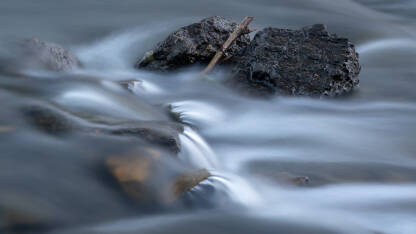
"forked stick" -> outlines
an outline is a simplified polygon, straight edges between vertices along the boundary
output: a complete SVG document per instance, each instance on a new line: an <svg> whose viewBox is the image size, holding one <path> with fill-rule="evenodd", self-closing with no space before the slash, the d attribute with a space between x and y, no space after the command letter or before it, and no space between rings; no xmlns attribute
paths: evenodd
<svg viewBox="0 0 416 234"><path fill-rule="evenodd" d="M236 28L222 46L220 50L217 51L215 55L207 66L200 74L206 74L210 72L215 66L219 61L221 59L225 52L237 38L238 37L244 34L247 34L252 32L256 30L249 30L248 26L254 18L250 16L248 16L243 19L243 20Z"/></svg>

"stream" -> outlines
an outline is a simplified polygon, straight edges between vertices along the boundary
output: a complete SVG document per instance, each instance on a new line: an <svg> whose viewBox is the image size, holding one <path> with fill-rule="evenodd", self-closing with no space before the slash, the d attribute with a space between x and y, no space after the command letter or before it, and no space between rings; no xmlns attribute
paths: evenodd
<svg viewBox="0 0 416 234"><path fill-rule="evenodd" d="M58 73L32 69L18 70L22 77L16 77L0 69L0 219L3 210L13 209L25 214L18 219L54 220L53 226L31 225L9 233L85 234L228 233L273 233L412 234L416 232L416 0L256 0L205 0L158 0L148 1L126 0L74 0L68 1L46 0L0 0L0 68L7 67L7 71L18 71L7 62L20 59L12 50L16 41L34 36L69 47L81 60L83 67L72 72ZM350 39L356 46L362 68L360 75L360 87L348 96L332 99L277 97L270 100L260 100L241 96L220 85L217 81L225 78L226 72L219 69L210 75L211 79L201 79L198 75L202 68L196 65L174 73L157 73L134 69L134 63L173 30L213 15L220 15L238 22L246 16L254 16L253 27L262 28L269 26L295 29L315 23L326 23L329 31ZM177 157L185 164L197 168L206 168L213 175L186 194L188 207L140 211L115 189L103 183L108 177L97 178L96 162L105 156L136 147L137 143L110 136L78 133L61 136L38 131L21 114L22 108L29 105L46 106L57 110L84 128L113 127L128 121L165 121L166 117L156 106L171 106L188 125L180 135L181 151ZM142 80L128 92L114 82L134 79ZM308 177L308 184L294 184L293 178Z"/></svg>

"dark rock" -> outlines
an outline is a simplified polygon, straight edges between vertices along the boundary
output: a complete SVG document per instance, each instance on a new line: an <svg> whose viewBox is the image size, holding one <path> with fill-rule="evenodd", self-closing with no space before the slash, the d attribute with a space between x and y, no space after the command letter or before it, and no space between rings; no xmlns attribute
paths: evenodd
<svg viewBox="0 0 416 234"><path fill-rule="evenodd" d="M166 113L173 122L179 123L183 125L187 125L188 123L185 122L183 118L183 114L180 112L175 111L173 106L171 104L162 107L165 109Z"/></svg>
<svg viewBox="0 0 416 234"><path fill-rule="evenodd" d="M257 33L250 45L245 51L242 57L234 60L235 64L232 76L226 83L240 91L247 94L262 96L270 96L276 94L298 96L335 96L347 93L359 84L358 76L361 68L358 62L358 55L355 51L354 46L346 38L342 38L328 32L325 25L318 24L298 30L267 28Z"/></svg>
<svg viewBox="0 0 416 234"><path fill-rule="evenodd" d="M136 123L135 125L128 127L121 127L113 130L105 131L113 135L128 136L136 136L152 144L155 144L164 147L172 152L179 153L181 146L178 133L183 132L183 127L179 124L174 123L166 121L162 122L152 121L142 123Z"/></svg>
<svg viewBox="0 0 416 234"><path fill-rule="evenodd" d="M183 127L181 124L170 121L136 121L125 124L113 126L105 126L107 125L93 127L80 124L81 121L76 121L74 116L70 116L62 111L50 107L36 106L29 106L22 109L22 114L29 123L41 131L56 136L61 136L73 133L79 133L101 135L105 134L108 135L124 137L134 137L152 144L163 147L171 152L178 153L181 148L179 137L179 133L183 132Z"/></svg>
<svg viewBox="0 0 416 234"><path fill-rule="evenodd" d="M69 133L72 130L77 129L73 122L69 121L63 114L58 112L57 110L53 110L49 108L38 106L29 106L22 108L22 113L26 120L31 124L40 130L46 133L54 135L61 135Z"/></svg>
<svg viewBox="0 0 416 234"><path fill-rule="evenodd" d="M81 66L81 64L77 57L67 50L61 46L56 44L42 41L37 38L31 38L33 39L26 40L24 44L24 50L26 62L30 66L41 67L41 68L53 71L70 71Z"/></svg>
<svg viewBox="0 0 416 234"><path fill-rule="evenodd" d="M200 22L183 27L169 35L165 40L158 44L154 50L147 53L141 61L135 66L139 68L146 68L152 70L157 70L161 71L170 70L197 63L208 63L228 38L232 32L237 26L237 24L218 16L208 18L204 19ZM250 44L250 37L247 35L242 35L236 39L236 40L226 52L226 56L239 54L238 53Z"/></svg>

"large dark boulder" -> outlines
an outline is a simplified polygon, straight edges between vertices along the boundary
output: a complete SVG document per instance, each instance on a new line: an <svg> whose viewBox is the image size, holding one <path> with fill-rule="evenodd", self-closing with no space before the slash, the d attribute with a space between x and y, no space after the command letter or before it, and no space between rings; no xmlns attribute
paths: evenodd
<svg viewBox="0 0 416 234"><path fill-rule="evenodd" d="M81 64L77 57L68 50L59 45L52 43L43 41L37 38L33 38L25 41L24 44L24 53L26 65L30 67L40 68L48 70L60 72L63 71L70 71L81 66Z"/></svg>
<svg viewBox="0 0 416 234"><path fill-rule="evenodd" d="M161 71L170 70L197 63L208 63L215 54L217 50L219 50L230 35L237 26L237 24L229 21L219 16L214 16L202 20L202 21L183 27L169 35L165 40L159 43L153 51L149 51L140 62L139 61L135 67ZM250 42L250 38L247 34L239 36L234 43L229 48L226 52L226 56L235 55L248 46Z"/></svg>
<svg viewBox="0 0 416 234"><path fill-rule="evenodd" d="M330 34L324 25L318 24L297 30L267 28L257 33L251 43L242 56L234 59L233 76L225 82L234 88L247 94L262 96L270 96L276 94L298 96L337 96L351 91L359 83L358 76L361 68L358 62L358 55L355 51L354 46L348 39L339 37L335 34Z"/></svg>

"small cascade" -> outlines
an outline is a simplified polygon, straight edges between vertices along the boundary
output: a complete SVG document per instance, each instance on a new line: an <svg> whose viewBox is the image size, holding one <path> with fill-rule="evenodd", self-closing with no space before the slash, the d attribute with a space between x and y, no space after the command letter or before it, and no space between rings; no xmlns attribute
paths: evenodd
<svg viewBox="0 0 416 234"><path fill-rule="evenodd" d="M208 169L212 175L209 179L202 182L187 194L197 200L201 193L206 195L206 188L215 188L214 194L210 196L214 203L221 201L228 200L232 203L241 205L245 207L253 207L261 202L260 196L254 188L251 183L236 174L226 172L219 167L217 156L208 144L195 130L190 127L185 127L184 132L180 136L182 147L182 151L179 156L184 161L189 163L194 166ZM195 101L183 101L172 104L174 111L180 112L186 122L191 123L197 123L200 125L211 123L212 125L213 120L217 121L224 118L223 114L220 109L206 103Z"/></svg>
<svg viewBox="0 0 416 234"><path fill-rule="evenodd" d="M203 126L210 126L224 120L225 118L225 113L221 109L214 105L210 103L200 101L190 100L176 102L171 104L174 112L180 113L183 122L194 125Z"/></svg>
<svg viewBox="0 0 416 234"><path fill-rule="evenodd" d="M179 135L182 146L182 150L179 156L183 161L187 162L196 167L205 168L209 170L218 168L218 164L217 159L215 154L205 140L197 133L193 129L189 127L185 127L183 134Z"/></svg>
<svg viewBox="0 0 416 234"><path fill-rule="evenodd" d="M260 196L250 183L236 174L226 173L222 171L218 171L219 167L217 157L208 144L196 131L189 127L185 127L184 133L180 135L180 140L182 144L182 151L179 155L180 159L196 167L205 168L209 170L212 175L208 180L203 181L200 185L195 187L188 196L198 196L201 192L205 195L204 188L209 187L213 187L216 191L213 200L217 201L222 200L215 197L220 195L224 196L232 202L247 207L252 207L261 203Z"/></svg>
<svg viewBox="0 0 416 234"><path fill-rule="evenodd" d="M261 204L262 199L260 195L249 181L241 177L236 174L225 173L221 172L212 171L210 172L214 175L210 178L214 181L219 183L223 185L225 191L233 202L237 203L246 207L254 207Z"/></svg>
<svg viewBox="0 0 416 234"><path fill-rule="evenodd" d="M252 184L244 180L243 178L233 174L211 170L210 172L212 176L201 182L184 195L183 200L187 201L187 204L193 207L215 207L219 208L230 207L254 208L262 205L262 201L261 197Z"/></svg>

